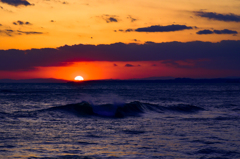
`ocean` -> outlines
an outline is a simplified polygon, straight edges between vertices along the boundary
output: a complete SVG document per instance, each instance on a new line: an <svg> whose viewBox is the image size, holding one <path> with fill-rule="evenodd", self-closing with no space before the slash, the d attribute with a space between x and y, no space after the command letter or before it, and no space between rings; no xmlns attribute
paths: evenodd
<svg viewBox="0 0 240 159"><path fill-rule="evenodd" d="M0 84L0 159L13 159L17 158L30 159L138 159L150 159L154 158L171 159L235 159L240 158L240 83L179 83L177 82L167 83L155 81L97 81L93 82L42 84L27 83L17 84Z"/></svg>

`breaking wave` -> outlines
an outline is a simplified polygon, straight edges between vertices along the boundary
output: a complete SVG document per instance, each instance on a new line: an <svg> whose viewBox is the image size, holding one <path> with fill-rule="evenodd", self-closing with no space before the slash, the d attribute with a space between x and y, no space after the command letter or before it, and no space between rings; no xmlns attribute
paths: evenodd
<svg viewBox="0 0 240 159"><path fill-rule="evenodd" d="M69 113L73 114L77 116L85 117L96 116L103 117L118 118L122 118L132 116L140 116L145 113L149 112L162 113L167 113L171 112L176 113L196 113L199 111L205 110L206 109L196 106L192 105L180 104L172 106L162 106L154 104L147 103L143 103L138 101L122 104L105 104L97 105L91 104L87 102L83 102L74 104L70 104L61 106L57 106L45 109L38 110L32 111L18 111L11 113L0 112L0 118L9 117L25 118L26 117L36 117L44 112L53 116L58 116L60 111L62 114Z"/></svg>
<svg viewBox="0 0 240 159"><path fill-rule="evenodd" d="M179 104L180 105L166 107L147 103L143 103L138 101L128 103L124 104L111 104L93 105L87 102L83 102L75 104L68 104L68 105L52 107L47 109L39 110L42 111L65 111L73 113L79 116L95 116L108 117L121 118L131 116L139 116L144 113L149 112L163 113L167 111L169 112L169 111L181 113L194 113L199 111L204 110L203 108L191 105Z"/></svg>

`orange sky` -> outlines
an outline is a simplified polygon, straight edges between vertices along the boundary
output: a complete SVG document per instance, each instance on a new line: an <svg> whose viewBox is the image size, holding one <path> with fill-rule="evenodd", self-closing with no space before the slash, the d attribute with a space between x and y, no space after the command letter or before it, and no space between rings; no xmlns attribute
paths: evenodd
<svg viewBox="0 0 240 159"><path fill-rule="evenodd" d="M77 62L70 65L66 67L39 67L33 71L28 71L6 72L0 71L0 79L10 78L13 79L20 79L43 78L52 78L68 80L73 80L76 76L80 75L86 80L112 79L133 79L153 77L181 77L202 78L206 78L204 77L213 78L226 76L235 76L233 75L240 72L238 71L221 70L211 69L194 69L174 68L168 67L162 64L161 61L148 61L144 62ZM128 64L133 66L127 67Z"/></svg>
<svg viewBox="0 0 240 159"><path fill-rule="evenodd" d="M23 0L31 5L22 4L23 2L12 4L6 0L0 0L0 15L2 15L0 21L0 51L13 49L22 50L29 50L33 48L41 49L44 48L55 48L67 45L92 44L97 45L104 44L108 45L119 42L127 44L132 43L144 44L145 42L150 41L157 43L171 42L175 41L182 42L199 41L215 43L224 40L240 40L240 1L234 0L223 1L215 0L156 0L115 0L111 1L107 0L75 0L61 1L51 0L47 1L29 0ZM176 68L170 67L160 62L154 67L155 61L140 61L142 62L130 61L124 62L120 60L113 62L100 60L88 62L84 61L80 61L62 66L53 67L39 66L32 70L5 70L0 68L0 78L10 78L14 79L31 78L45 78L74 79L75 76L80 75L87 79L124 79L169 76L178 77L209 77L232 76L237 76L239 72L227 70L215 70L203 68L197 70L203 73L196 74L196 69ZM140 28L149 28L152 26L160 26L168 28L175 25L186 27L184 29L165 31L156 31L152 32L148 31L136 31ZM219 14L226 18L232 15L237 20L221 19L218 18ZM212 34L201 34L197 32L206 30L212 31ZM126 64L134 65L134 67L125 67Z"/></svg>

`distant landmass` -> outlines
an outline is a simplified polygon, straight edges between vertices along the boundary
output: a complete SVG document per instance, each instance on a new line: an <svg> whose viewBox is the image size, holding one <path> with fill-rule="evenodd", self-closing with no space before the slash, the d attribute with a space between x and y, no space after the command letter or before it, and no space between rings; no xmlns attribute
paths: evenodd
<svg viewBox="0 0 240 159"><path fill-rule="evenodd" d="M18 80L8 79L0 79L0 83L66 83L70 81L60 79L48 78L38 78L36 79L22 79Z"/></svg>
<svg viewBox="0 0 240 159"><path fill-rule="evenodd" d="M74 83L79 84L77 83L100 82L150 82L169 83L240 83L240 76L239 78L235 77L231 78L218 78L204 79L186 78L182 78L164 77L152 77L148 78L136 79L124 80L114 79L98 80L82 81L78 82L59 79L49 78L26 79L15 80L11 79L0 79L0 83Z"/></svg>
<svg viewBox="0 0 240 159"><path fill-rule="evenodd" d="M165 76L163 77L150 77L138 79L131 79L134 80L165 80L176 79L173 77L169 76Z"/></svg>

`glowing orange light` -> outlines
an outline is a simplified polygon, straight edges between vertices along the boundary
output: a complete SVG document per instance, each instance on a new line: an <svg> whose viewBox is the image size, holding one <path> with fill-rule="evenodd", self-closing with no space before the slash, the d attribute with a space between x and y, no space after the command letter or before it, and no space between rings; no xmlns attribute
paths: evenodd
<svg viewBox="0 0 240 159"><path fill-rule="evenodd" d="M76 76L75 79L77 81L81 81L85 79L81 76Z"/></svg>

